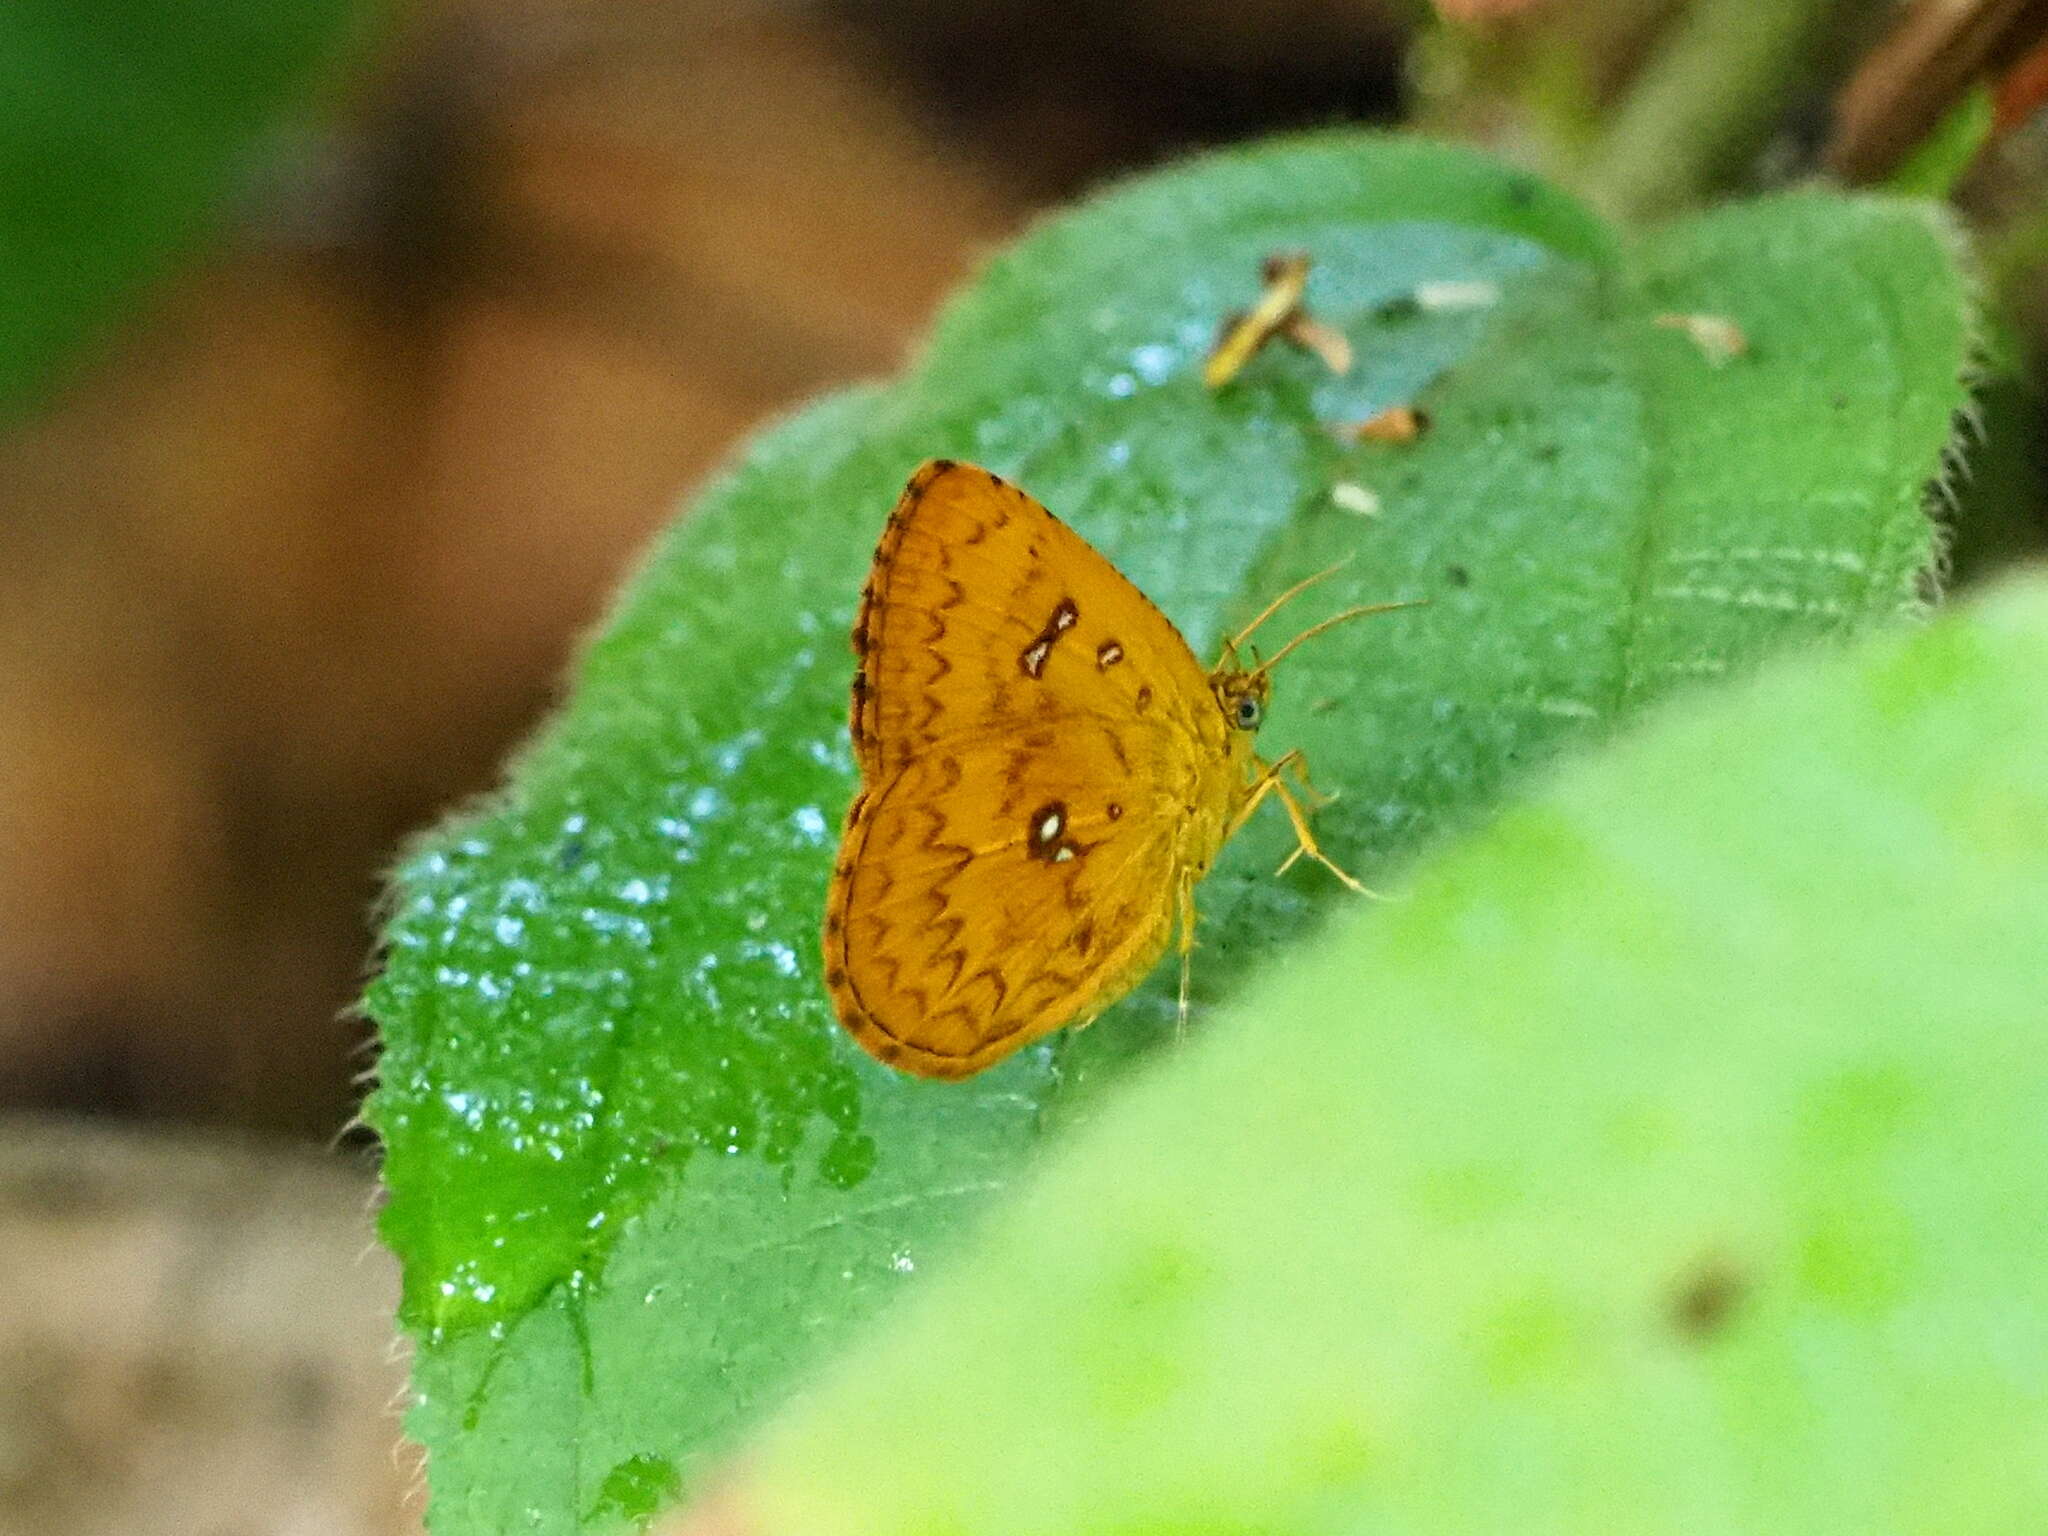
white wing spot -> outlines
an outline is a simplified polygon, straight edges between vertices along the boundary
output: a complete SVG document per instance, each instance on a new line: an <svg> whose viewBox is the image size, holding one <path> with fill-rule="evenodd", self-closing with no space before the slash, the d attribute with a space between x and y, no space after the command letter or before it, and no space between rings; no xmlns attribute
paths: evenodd
<svg viewBox="0 0 2048 1536"><path fill-rule="evenodd" d="M1020 665L1025 674L1034 679L1040 676L1048 658L1052 644L1078 621L1078 609L1071 598L1062 598L1046 625L1030 645L1020 656Z"/></svg>

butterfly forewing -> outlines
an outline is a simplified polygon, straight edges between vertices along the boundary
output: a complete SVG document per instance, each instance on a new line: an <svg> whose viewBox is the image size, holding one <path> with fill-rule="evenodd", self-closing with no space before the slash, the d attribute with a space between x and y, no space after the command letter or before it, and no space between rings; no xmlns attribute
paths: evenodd
<svg viewBox="0 0 2048 1536"><path fill-rule="evenodd" d="M926 1076L964 1076L1053 1029L1087 1017L1125 990L1156 961L1171 932L1174 855L1172 809L1161 801L1168 764L1128 742L1110 719L1048 712L1021 730L941 740L854 803L828 913L825 944L828 985L841 1020L873 1055Z"/></svg>
<svg viewBox="0 0 2048 1536"><path fill-rule="evenodd" d="M1022 490L975 466L935 460L912 476L881 539L853 635L858 659L851 718L855 749L865 780L878 784L936 742L1017 727L1053 714L1094 714L1121 722L1132 732L1212 733L1219 729L1203 671L1179 634L1145 596L1081 538Z"/></svg>

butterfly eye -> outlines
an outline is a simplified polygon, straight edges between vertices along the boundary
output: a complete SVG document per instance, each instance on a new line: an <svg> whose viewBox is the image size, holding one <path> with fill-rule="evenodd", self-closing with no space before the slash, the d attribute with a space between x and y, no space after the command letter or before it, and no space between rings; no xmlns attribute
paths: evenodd
<svg viewBox="0 0 2048 1536"><path fill-rule="evenodd" d="M1242 730L1256 730L1261 722L1262 716L1262 705L1257 697L1247 693L1238 699L1235 710L1235 719L1237 727Z"/></svg>

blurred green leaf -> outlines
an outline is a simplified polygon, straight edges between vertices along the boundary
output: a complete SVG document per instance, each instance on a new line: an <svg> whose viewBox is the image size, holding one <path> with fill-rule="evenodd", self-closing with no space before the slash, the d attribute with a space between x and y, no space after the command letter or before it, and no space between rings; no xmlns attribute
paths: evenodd
<svg viewBox="0 0 2048 1536"><path fill-rule="evenodd" d="M1171 1029L1170 980L962 1085L910 1082L868 1061L836 1029L819 986L816 929L852 768L844 731L848 625L880 525L906 473L928 454L972 458L1019 480L1104 550L1206 651L1225 622L1338 553L1357 554L1326 602L1430 595L1434 606L1334 632L1283 670L1267 742L1309 747L1320 780L1344 795L1322 823L1338 855L1374 880L1427 839L1485 815L1520 774L1688 681L1741 670L1774 646L1848 631L1911 606L1932 545L1920 502L1958 409L1970 318L1944 226L1916 205L1804 196L1736 209L1656 235L1632 254L1559 194L1475 155L1417 141L1340 135L1248 149L1135 183L1033 232L954 303L921 364L896 387L833 399L766 436L664 542L584 661L570 708L523 757L501 802L426 842L401 870L386 971L368 1000L387 1042L372 1118L388 1142L386 1236L405 1261L407 1322L421 1335L414 1430L430 1448L441 1530L604 1528L662 1466L694 1470L959 1234L1026 1164L1044 1130ZM1340 894L1317 869L1269 879L1285 831L1257 825L1206 886L1197 989L1211 999ZM1351 376L1275 351L1214 397L1195 377L1220 315L1253 297L1261 257L1284 246L1313 252L1309 304L1359 349ZM1328 426L1415 400L1436 426L1412 448L1342 448ZM1752 346L1724 367L1653 318L1666 310L1731 316Z"/></svg>
<svg viewBox="0 0 2048 1536"><path fill-rule="evenodd" d="M2048 1048L2041 973L2048 888L2048 581L2037 577L1919 633L1787 667L1586 762L1417 875L1411 900L1344 925L1259 988L1206 1039L1064 1146L975 1254L922 1295L742 1461L720 1526L761 1536L1049 1536L1088 1532L1331 1533L1360 1531L2002 1533L2031 1529L2048 1503L2048 1226Z"/></svg>
<svg viewBox="0 0 2048 1536"><path fill-rule="evenodd" d="M27 409L77 349L101 333L133 294L187 248L261 150L264 134L310 90L322 64L370 7L366 0L313 0L287 5L244 0L168 5L132 0L10 0L0 11L0 351L0 422Z"/></svg>

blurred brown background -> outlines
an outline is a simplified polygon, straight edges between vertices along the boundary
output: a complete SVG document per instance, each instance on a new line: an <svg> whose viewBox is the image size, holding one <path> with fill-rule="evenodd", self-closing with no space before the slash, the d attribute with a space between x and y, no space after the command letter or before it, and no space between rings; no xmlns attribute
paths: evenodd
<svg viewBox="0 0 2048 1536"><path fill-rule="evenodd" d="M481 0L412 6L313 128L279 141L219 227L35 420L0 437L0 1314L0 1532L383 1532L417 1528L392 1418L369 1408L401 1382L385 1355L394 1278L369 1243L367 1168L279 1150L343 1133L368 1056L350 1008L367 967L380 873L406 834L492 782L502 755L545 711L577 639L651 532L754 424L820 389L895 368L946 289L1034 210L1191 146L1297 125L1405 119L1484 142L1562 176L1612 208L1645 210L1831 166L1876 181L1964 88L2005 77L2039 40L2040 4L1802 4L1745 91L1704 99L1714 132L1658 109L1654 87L1696 16L1733 14L1724 0L1445 1L1444 16L1507 16L1449 30L1422 0L1049 0L845 0L801 6L674 0ZM1977 181L1986 221L2021 220L2045 183L2038 130ZM2039 255L1993 274L2037 333ZM1606 147L1559 117L1559 60L1579 84L1569 110L1623 127ZM200 1138L29 1118L31 1111L205 1128ZM2040 526L2023 513L1998 536L2038 548Z"/></svg>

